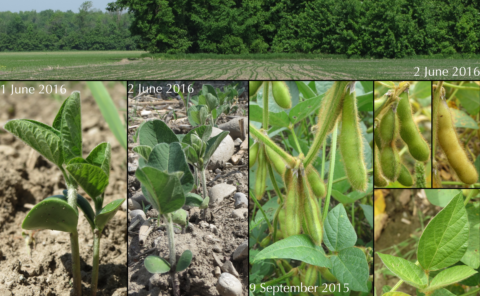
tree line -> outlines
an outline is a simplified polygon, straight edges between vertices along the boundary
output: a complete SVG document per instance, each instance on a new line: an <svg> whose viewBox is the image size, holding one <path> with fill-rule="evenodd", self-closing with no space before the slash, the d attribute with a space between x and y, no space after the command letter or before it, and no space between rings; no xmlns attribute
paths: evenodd
<svg viewBox="0 0 480 296"><path fill-rule="evenodd" d="M311 0L304 1L295 0L118 0L108 5L111 11L126 9L132 16L131 33L140 37L138 47L153 53L202 53L237 54L278 52L344 54L350 56L399 58L415 55L454 54L480 54L480 2L476 0Z"/></svg>
<svg viewBox="0 0 480 296"><path fill-rule="evenodd" d="M13 13L8 11L0 13L0 51L42 51L65 50L132 50L137 49L137 41L140 37L131 35L129 29L132 19L131 14L114 11L103 12L92 8L92 1L87 1L81 5L78 12L68 11L64 12L60 11L46 10L40 12L32 11Z"/></svg>

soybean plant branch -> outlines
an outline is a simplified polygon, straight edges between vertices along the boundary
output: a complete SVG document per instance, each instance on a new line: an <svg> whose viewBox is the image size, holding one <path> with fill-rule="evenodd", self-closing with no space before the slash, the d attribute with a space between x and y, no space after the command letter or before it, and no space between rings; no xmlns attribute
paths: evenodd
<svg viewBox="0 0 480 296"><path fill-rule="evenodd" d="M264 82L263 85L263 127L266 131L268 129L269 121L268 114L269 116L268 109L269 87L269 82Z"/></svg>
<svg viewBox="0 0 480 296"><path fill-rule="evenodd" d="M442 91L443 82L441 81L437 83L435 90L433 94L433 110L432 119L433 123L432 140L432 159L435 160L436 146L437 137L438 121L438 109L440 102L440 98Z"/></svg>
<svg viewBox="0 0 480 296"><path fill-rule="evenodd" d="M259 204L256 196L252 195L251 191L249 194L253 196L252 200L253 200L255 204L262 213L269 229L273 230L272 226L265 212L260 204ZM252 190L248 190L250 191Z"/></svg>
<svg viewBox="0 0 480 296"><path fill-rule="evenodd" d="M333 128L332 143L330 151L331 156L330 159L330 166L328 180L327 195L325 201L323 217L323 222L327 216L329 207L330 198L332 190L333 181L334 173L334 169L336 153L337 140L338 124L338 120Z"/></svg>
<svg viewBox="0 0 480 296"><path fill-rule="evenodd" d="M254 138L268 146L287 162L287 163L290 167L294 167L295 163L295 159L289 154L282 149L271 140L268 136L264 134L253 125L252 126L251 122L249 126L250 132Z"/></svg>
<svg viewBox="0 0 480 296"><path fill-rule="evenodd" d="M458 89L467 90L471 90L480 91L480 88L478 87L471 87L458 85L452 84L446 82L442 82L446 87Z"/></svg>

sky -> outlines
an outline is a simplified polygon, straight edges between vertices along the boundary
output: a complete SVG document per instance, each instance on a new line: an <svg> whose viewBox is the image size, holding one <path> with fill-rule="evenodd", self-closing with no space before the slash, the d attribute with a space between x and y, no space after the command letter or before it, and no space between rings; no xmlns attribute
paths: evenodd
<svg viewBox="0 0 480 296"><path fill-rule="evenodd" d="M49 9L56 10L66 11L71 10L74 12L78 12L81 4L87 0L41 0L43 1L35 0L15 0L13 1L5 0L0 1L3 2L0 6L0 11L9 11L13 12L26 11L36 10L38 12ZM91 0L92 4L93 4L92 8L99 9L105 11L107 4L111 2L115 2L115 0Z"/></svg>

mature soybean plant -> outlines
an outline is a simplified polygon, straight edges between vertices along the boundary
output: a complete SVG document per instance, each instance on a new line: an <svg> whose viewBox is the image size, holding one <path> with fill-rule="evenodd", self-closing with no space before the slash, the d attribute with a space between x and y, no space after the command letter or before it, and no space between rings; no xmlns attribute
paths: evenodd
<svg viewBox="0 0 480 296"><path fill-rule="evenodd" d="M373 187L372 172L372 150L368 143L373 140L373 128L368 134L366 125L373 126L373 82L311 82L253 81L249 83L250 107L250 198L256 205L257 211L251 214L249 242L251 267L250 278L250 292L255 295L264 295L266 291L298 292L302 295L330 295L334 293L363 293L370 296L372 279L369 275L369 265L371 261L371 243L357 246L357 231L361 231L362 241L371 240L372 235L367 223L357 223L361 219L373 220L371 195ZM329 210L331 195L337 200L336 206ZM324 184L325 168L328 163L328 183ZM359 202L363 211L356 207L354 202ZM340 156L337 152L337 137L339 142ZM351 213L351 221L346 210Z"/></svg>
<svg viewBox="0 0 480 296"><path fill-rule="evenodd" d="M383 94L375 103L375 120L374 143L375 156L374 175L374 186L379 187L414 187L421 188L430 187L426 184L425 165L430 165L430 147L417 126L417 122L421 120L429 121L429 98L431 93L430 82L421 82L414 84L402 82L397 85L392 82L377 82L376 93ZM413 114L412 105L417 107L418 111ZM414 98L423 98L418 103ZM399 143L402 143L401 149L397 148ZM412 157L401 157L408 154ZM412 177L413 168L415 168L415 173Z"/></svg>
<svg viewBox="0 0 480 296"><path fill-rule="evenodd" d="M417 259L415 263L402 258L387 254L376 252L383 263L399 280L394 287L383 286L384 296L406 296L413 295L397 291L404 282L417 289L415 295L421 296L440 295L450 296L459 295L480 295L478 270L480 265L480 257L478 253L479 243L479 201L473 201L479 191L475 189L464 189L465 199L460 190L442 190L428 189L426 193L428 199L435 205L444 207L428 224L420 238L416 252Z"/></svg>
<svg viewBox="0 0 480 296"><path fill-rule="evenodd" d="M470 102L475 102L476 106L480 105L480 85L473 83L469 83L465 85L442 82L438 82L433 85L434 94L433 97L433 118L435 118L433 129L434 138L438 140L439 147L443 154L437 152L434 145L433 150L435 156L433 169L434 173L433 183L435 188L440 188L444 186L467 186L480 187L477 170L473 163L474 159L479 160L474 156L480 154L477 145L472 145L472 150L468 145L471 139L476 136L477 141L480 135L478 121L478 114L476 114L476 121L463 111L459 109L458 105L465 104L469 106ZM453 170L459 182L455 181L452 182L440 180L440 170L451 171L441 164L445 162L445 156L448 163ZM466 130L459 136L455 128L463 128ZM472 107L465 110L475 116L475 111ZM452 108L448 107L451 103Z"/></svg>

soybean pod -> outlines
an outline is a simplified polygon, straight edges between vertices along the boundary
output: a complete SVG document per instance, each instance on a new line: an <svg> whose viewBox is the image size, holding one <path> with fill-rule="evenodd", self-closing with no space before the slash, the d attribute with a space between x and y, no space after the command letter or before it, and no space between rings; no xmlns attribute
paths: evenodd
<svg viewBox="0 0 480 296"><path fill-rule="evenodd" d="M318 201L314 197L308 184L304 174L299 174L298 180L300 196L300 199L303 205L304 211L303 210L304 216L304 232L309 235L314 243L319 246L321 245L323 238L323 225L320 211L320 207Z"/></svg>
<svg viewBox="0 0 480 296"><path fill-rule="evenodd" d="M355 84L352 83L344 98L342 114L342 124L339 145L342 156L347 177L352 187L356 190L364 192L367 188L367 171L364 160L363 149L363 142L360 130L356 101L355 90Z"/></svg>
<svg viewBox="0 0 480 296"><path fill-rule="evenodd" d="M409 187L413 185L413 179L409 171L404 164L400 164L400 172L398 176L397 181L401 184Z"/></svg>
<svg viewBox="0 0 480 296"><path fill-rule="evenodd" d="M257 159L259 144L260 143L256 142L250 147L249 152L249 168L253 167Z"/></svg>
<svg viewBox="0 0 480 296"><path fill-rule="evenodd" d="M380 162L382 171L384 176L388 179L392 181L396 181L398 176L400 172L400 158L396 147L395 142L392 142L390 146L387 146L382 149L380 153Z"/></svg>
<svg viewBox="0 0 480 296"><path fill-rule="evenodd" d="M286 164L285 162L274 150L267 146L265 146L266 156L267 154L268 159L275 170L278 174L279 173L282 178L285 173L286 168Z"/></svg>
<svg viewBox="0 0 480 296"><path fill-rule="evenodd" d="M316 169L310 164L307 168L306 170L306 174L308 182L311 187L313 192L317 198L323 198L325 195L325 186L323 181L320 175Z"/></svg>
<svg viewBox="0 0 480 296"><path fill-rule="evenodd" d="M272 84L272 94L276 103L281 107L285 109L290 109L292 104L291 94L287 85L284 81L273 81Z"/></svg>
<svg viewBox="0 0 480 296"><path fill-rule="evenodd" d="M283 230L284 237L288 237L294 235L300 234L301 228L301 224L302 202L299 196L299 183L297 178L291 169L287 169L286 173L285 171L284 181L286 188L285 207L284 205L285 213L285 221L281 224L285 226Z"/></svg>
<svg viewBox="0 0 480 296"><path fill-rule="evenodd" d="M474 184L478 179L478 174L474 166L467 156L464 150L461 146L454 127L453 124L451 114L448 106L444 100L441 100L438 107L438 121L437 125L438 129L437 133L438 141L442 149L445 153L450 164L456 173L460 180L466 184Z"/></svg>
<svg viewBox="0 0 480 296"><path fill-rule="evenodd" d="M264 147L263 143L259 148L258 155L258 166L256 174L256 178L254 188L254 193L258 201L262 199L265 192L266 185L267 169L267 165Z"/></svg>
<svg viewBox="0 0 480 296"><path fill-rule="evenodd" d="M249 84L249 97L251 97L255 95L258 91L262 85L263 83L263 81L250 81Z"/></svg>
<svg viewBox="0 0 480 296"><path fill-rule="evenodd" d="M378 187L382 187L387 186L388 182L383 175L383 173L381 169L380 158L379 156L380 152L377 146L375 144L374 146L374 185Z"/></svg>
<svg viewBox="0 0 480 296"><path fill-rule="evenodd" d="M399 95L400 100L397 107L397 115L399 120L400 128L400 135L402 139L408 147L408 149L413 158L420 161L427 161L430 156L430 148L418 129L418 128L413 119L411 107L408 96L408 87L404 92Z"/></svg>

